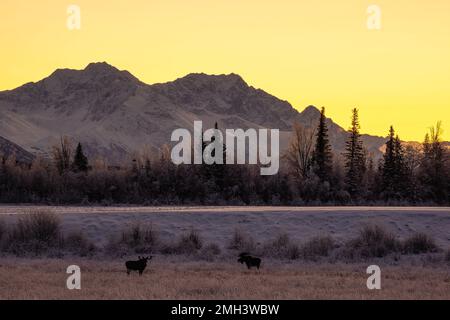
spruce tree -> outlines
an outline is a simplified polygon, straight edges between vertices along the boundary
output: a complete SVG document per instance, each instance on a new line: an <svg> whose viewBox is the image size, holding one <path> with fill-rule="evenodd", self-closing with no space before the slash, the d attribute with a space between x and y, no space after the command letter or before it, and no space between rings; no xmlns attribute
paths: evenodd
<svg viewBox="0 0 450 320"><path fill-rule="evenodd" d="M407 171L405 159L405 151L402 143L400 139L397 134L395 141L394 147L395 161L395 176L394 174L395 182L395 188L396 194L400 197L404 198L409 196L409 187L410 189L409 181L410 177L408 176Z"/></svg>
<svg viewBox="0 0 450 320"><path fill-rule="evenodd" d="M399 199L403 197L408 196L409 180L406 167L404 149L401 141L397 134L395 136L395 130L391 125L389 135L389 139L386 143L386 151L383 157L382 176L382 191L386 200L392 198Z"/></svg>
<svg viewBox="0 0 450 320"><path fill-rule="evenodd" d="M365 159L363 145L360 133L360 126L359 122L358 109L354 108L352 111L352 118L351 127L348 132L349 134L346 144L345 153L344 151L346 173L345 180L347 187L347 189L351 196L357 196L361 191L361 185L365 169Z"/></svg>
<svg viewBox="0 0 450 320"><path fill-rule="evenodd" d="M317 129L315 149L314 149L312 157L314 171L319 178L323 181L329 181L331 177L332 165L332 156L331 147L328 136L328 130L326 122L325 109L326 108L322 107L321 112L319 123Z"/></svg>
<svg viewBox="0 0 450 320"><path fill-rule="evenodd" d="M423 155L420 167L420 179L422 183L424 191L424 196L427 198L431 198L438 203L450 202L450 172L449 168L450 158L450 154L448 150L446 150L442 142L442 135L443 131L441 126L441 122L438 122L436 127L431 127L425 138L423 145Z"/></svg>
<svg viewBox="0 0 450 320"><path fill-rule="evenodd" d="M395 186L395 169L396 165L395 164L396 160L395 159L396 155L395 148L396 141L395 140L395 131L392 125L390 128L388 141L386 143L386 149L383 157L382 174L382 190L387 198L394 194Z"/></svg>
<svg viewBox="0 0 450 320"><path fill-rule="evenodd" d="M222 156L223 162L222 164L218 163L214 163L209 165L204 163L202 166L202 170L205 177L208 181L216 183L215 184L219 189L219 190L224 188L224 186L227 174L226 159L226 148L223 140L218 141L218 143L221 146L219 150L214 149L211 153L211 157L215 157L215 151L222 152ZM216 142L214 135L209 143L207 143L202 140L202 145L203 151L208 145ZM219 123L215 122L214 129L219 130L218 124Z"/></svg>
<svg viewBox="0 0 450 320"><path fill-rule="evenodd" d="M88 170L88 160L86 156L84 155L81 143L78 143L75 153L73 164L74 171L85 172Z"/></svg>

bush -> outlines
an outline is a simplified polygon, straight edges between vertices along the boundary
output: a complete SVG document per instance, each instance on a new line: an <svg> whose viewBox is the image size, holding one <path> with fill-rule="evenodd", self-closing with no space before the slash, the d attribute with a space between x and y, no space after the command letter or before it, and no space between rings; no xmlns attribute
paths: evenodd
<svg viewBox="0 0 450 320"><path fill-rule="evenodd" d="M36 212L27 214L19 218L17 222L13 227L9 235L7 250L8 251L18 254L25 254L31 252L38 254L51 248L61 247L61 233L60 220L56 215L46 212Z"/></svg>
<svg viewBox="0 0 450 320"><path fill-rule="evenodd" d="M279 235L272 241L264 245L263 250L264 255L266 255L282 259L287 259L294 260L300 258L300 249L297 244L292 243L290 237L285 233Z"/></svg>
<svg viewBox="0 0 450 320"><path fill-rule="evenodd" d="M131 253L146 254L151 254L161 246L157 232L152 224L145 224L143 225L137 222L124 229L119 237L115 236L111 236L105 248L105 251L108 255L124 257Z"/></svg>
<svg viewBox="0 0 450 320"><path fill-rule="evenodd" d="M393 235L389 233L382 227L378 225L368 225L361 230L359 236L346 244L346 256L351 258L360 257L364 258L383 257L395 252L401 251L401 243Z"/></svg>
<svg viewBox="0 0 450 320"><path fill-rule="evenodd" d="M143 225L136 223L129 228L123 231L122 236L120 243L126 245L129 249L133 249L137 253L150 253L155 250L158 244L158 238L157 233L152 225Z"/></svg>
<svg viewBox="0 0 450 320"><path fill-rule="evenodd" d="M416 233L410 237L405 240L403 246L403 252L409 254L413 254L428 253L437 252L438 248L433 238L426 234L422 233Z"/></svg>
<svg viewBox="0 0 450 320"><path fill-rule="evenodd" d="M203 247L199 253L199 257L204 260L209 261L213 261L215 256L217 256L221 254L221 251L220 247L216 244L214 242Z"/></svg>
<svg viewBox="0 0 450 320"><path fill-rule="evenodd" d="M246 234L241 230L239 229L235 229L233 236L228 246L229 249L243 251L254 251L256 246L254 241L252 237Z"/></svg>
<svg viewBox="0 0 450 320"><path fill-rule="evenodd" d="M64 248L66 249L71 253L82 257L91 256L95 253L96 249L94 244L86 238L86 236L81 232L73 232L66 237L64 241Z"/></svg>
<svg viewBox="0 0 450 320"><path fill-rule="evenodd" d="M301 251L302 256L306 259L314 259L318 257L328 257L331 252L334 249L335 245L334 241L331 237L327 236L321 237L316 237L310 240L303 245Z"/></svg>
<svg viewBox="0 0 450 320"><path fill-rule="evenodd" d="M130 255L130 248L115 237L111 236L108 241L105 247L104 248L105 253L110 256L117 257L121 257L121 258L125 256ZM133 249L133 253L135 253L134 251Z"/></svg>
<svg viewBox="0 0 450 320"><path fill-rule="evenodd" d="M197 252L198 250L202 248L203 242L198 232L193 229L191 229L188 233L181 236L176 246L176 253L187 254L193 254Z"/></svg>
<svg viewBox="0 0 450 320"><path fill-rule="evenodd" d="M291 243L288 247L286 253L286 257L291 260L295 260L300 258L301 254L301 250L299 246L297 244L293 244Z"/></svg>
<svg viewBox="0 0 450 320"><path fill-rule="evenodd" d="M24 215L23 217L20 217L12 232L12 238L17 241L24 242L35 240L48 245L51 245L58 241L60 236L60 222L58 217L53 214L45 212L38 212Z"/></svg>

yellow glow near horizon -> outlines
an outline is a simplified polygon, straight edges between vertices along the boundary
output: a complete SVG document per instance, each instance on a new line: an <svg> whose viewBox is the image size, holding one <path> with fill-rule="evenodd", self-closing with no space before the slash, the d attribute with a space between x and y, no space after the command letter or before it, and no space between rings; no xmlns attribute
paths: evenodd
<svg viewBox="0 0 450 320"><path fill-rule="evenodd" d="M203 72L211 74L239 73L247 83L288 101L301 112L309 104L327 107L327 115L346 129L350 121L350 109L355 106L359 108L363 133L386 136L390 124L394 126L402 139L421 141L427 129L439 120L443 120L445 140L450 140L450 0L369 0L207 0L72 0L68 1L54 0L2 0L0 4L0 90L11 89L30 81L38 81L58 68L83 69L89 62L106 61L120 69L126 69L146 83L166 82L193 72ZM368 30L366 26L368 5L376 3L382 9L382 30ZM81 7L81 31L71 31L66 28L67 8L71 3Z"/></svg>

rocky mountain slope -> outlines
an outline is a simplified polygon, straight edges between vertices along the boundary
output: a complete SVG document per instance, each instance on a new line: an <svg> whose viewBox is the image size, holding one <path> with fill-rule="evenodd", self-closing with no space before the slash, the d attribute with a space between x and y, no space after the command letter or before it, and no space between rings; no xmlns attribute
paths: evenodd
<svg viewBox="0 0 450 320"><path fill-rule="evenodd" d="M28 152L16 144L0 136L0 159L7 158L9 158L13 156L15 157L16 161L23 163L30 163L34 159L34 155Z"/></svg>
<svg viewBox="0 0 450 320"><path fill-rule="evenodd" d="M221 128L278 128L281 132L281 149L287 148L292 123L298 120L301 124L316 126L319 116L319 110L311 105L302 112L298 112L288 102L280 100L262 90L251 87L237 74L221 75L191 74L171 82L149 85L142 82L126 71L121 71L105 63L91 63L83 70L58 69L48 77L36 83L29 83L13 90L0 92L0 135L32 153L48 153L52 145L57 143L61 135L67 135L76 142L81 141L90 157L101 156L113 162L119 162L129 158L132 153L143 148L147 148L155 150L170 142L171 132L177 128L192 128L193 120L203 120L205 127L212 127L216 120ZM330 138L334 151L339 153L343 151L347 134L344 130L328 118ZM381 156L380 148L385 142L384 138L365 135L363 138L369 151L376 156Z"/></svg>

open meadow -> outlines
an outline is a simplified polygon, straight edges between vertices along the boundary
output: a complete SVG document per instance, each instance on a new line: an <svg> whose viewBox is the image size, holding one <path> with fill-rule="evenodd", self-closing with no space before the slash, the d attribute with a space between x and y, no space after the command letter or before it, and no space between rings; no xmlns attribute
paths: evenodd
<svg viewBox="0 0 450 320"><path fill-rule="evenodd" d="M2 243L0 257L0 299L450 299L450 210L446 208L358 208L218 207L159 207L47 207L1 206L0 211L0 238ZM134 273L128 276L124 262L144 255L153 256L142 276ZM78 265L81 270L81 290L68 290L66 285L68 265ZM365 272L369 265L378 265L381 269L381 290L369 290L365 284L370 275ZM237 261L237 255L244 250L262 259L261 269L248 269Z"/></svg>
<svg viewBox="0 0 450 320"><path fill-rule="evenodd" d="M249 271L241 265L231 263L179 261L168 261L156 259L141 277L136 274L127 275L123 263L108 261L65 259L35 260L9 259L0 263L0 299L450 299L450 270L444 267L400 266L390 266L382 267L382 275L381 290L368 290L366 286L367 277L365 264L295 264L282 265L276 262L268 263L258 271L253 269ZM81 267L81 290L70 290L66 289L66 266L76 263Z"/></svg>

